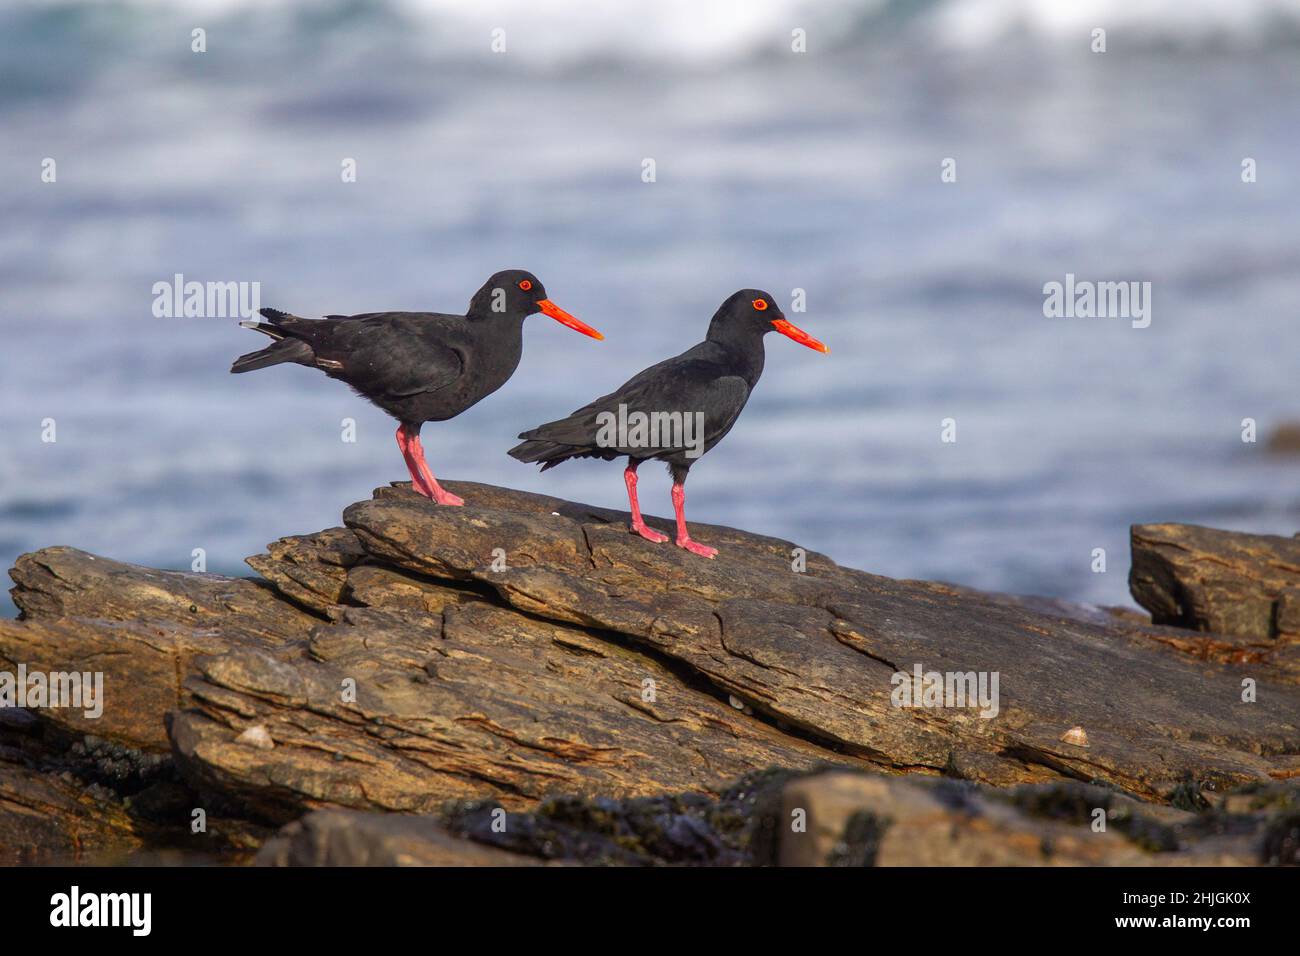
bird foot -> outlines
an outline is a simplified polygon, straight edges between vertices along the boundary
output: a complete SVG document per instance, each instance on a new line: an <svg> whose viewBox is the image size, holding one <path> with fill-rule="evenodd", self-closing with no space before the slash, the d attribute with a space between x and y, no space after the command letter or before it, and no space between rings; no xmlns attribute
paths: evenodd
<svg viewBox="0 0 1300 956"><path fill-rule="evenodd" d="M458 496L447 492L439 486L434 486L431 490L422 482L412 482L411 489L418 494L434 501L439 505L452 506L464 506L464 500Z"/></svg>
<svg viewBox="0 0 1300 956"><path fill-rule="evenodd" d="M631 530L645 539L654 543L662 543L668 541L668 536L664 534L657 532L650 528L642 522L633 522L631 525Z"/></svg>
<svg viewBox="0 0 1300 956"><path fill-rule="evenodd" d="M700 556L712 559L718 554L718 550L714 548L698 543L687 537L679 537L676 541L676 545Z"/></svg>

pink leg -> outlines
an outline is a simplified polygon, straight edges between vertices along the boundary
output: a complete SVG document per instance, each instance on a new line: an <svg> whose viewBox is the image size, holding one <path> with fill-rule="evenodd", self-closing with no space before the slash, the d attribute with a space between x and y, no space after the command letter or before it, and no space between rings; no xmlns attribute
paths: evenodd
<svg viewBox="0 0 1300 956"><path fill-rule="evenodd" d="M428 467L424 452L418 435L415 435L411 445L411 449L418 469L434 499L440 505L464 506L464 499L442 489Z"/></svg>
<svg viewBox="0 0 1300 956"><path fill-rule="evenodd" d="M718 552L717 549L694 542L690 537L687 527L684 511L685 494L684 489L684 484L674 482L672 489L672 498L676 515L677 527L676 545L698 555L709 558L714 558Z"/></svg>
<svg viewBox="0 0 1300 956"><path fill-rule="evenodd" d="M634 460L630 460L624 475L628 494L632 519L631 524L631 530L648 540L657 543L661 543L669 540L667 536L651 529L644 523L639 506L636 489L637 485L636 469L639 463Z"/></svg>
<svg viewBox="0 0 1300 956"><path fill-rule="evenodd" d="M400 425L396 433L396 439L412 480L412 489L417 493L429 498L434 498L433 493L426 485L412 454L411 443L404 425Z"/></svg>
<svg viewBox="0 0 1300 956"><path fill-rule="evenodd" d="M411 472L415 488L419 493L431 498L441 505L460 506L464 504L463 499L442 489L428 467L419 436L406 431L404 426L398 430L398 441L403 447L403 453Z"/></svg>

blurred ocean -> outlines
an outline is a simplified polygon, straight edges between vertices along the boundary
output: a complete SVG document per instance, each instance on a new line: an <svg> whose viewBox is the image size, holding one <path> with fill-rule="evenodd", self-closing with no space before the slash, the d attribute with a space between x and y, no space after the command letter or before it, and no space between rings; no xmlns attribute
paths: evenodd
<svg viewBox="0 0 1300 956"><path fill-rule="evenodd" d="M454 2L7 2L0 19L0 565L42 545L67 544L128 561L184 569L201 546L211 571L248 574L241 561L277 537L337 525L341 508L405 473L387 418L338 384L297 366L231 377L230 359L262 343L228 318L155 319L151 286L181 272L188 280L261 282L261 303L307 315L389 309L461 310L487 275L506 266L535 270L556 301L609 336L598 344L539 316L528 323L523 365L508 386L455 421L424 430L434 472L623 507L619 467L581 461L541 475L504 455L519 430L567 412L641 368L697 342L724 296L752 284L783 301L806 289L807 313L790 316L833 348L825 357L770 335L766 373L738 426L691 474L690 517L786 537L868 571L1105 603L1127 603L1128 524L1172 520L1284 534L1300 529L1300 460L1268 458L1262 442L1273 425L1300 416L1300 227L1300 2L946 0L740 3ZM1152 282L1152 323L1043 317L1043 285L1066 277ZM648 512L671 514L666 474L645 469L641 491ZM1245 417L1259 422L1260 444L1240 441ZM1090 52L1092 28L1107 29L1107 53ZM340 182L342 159L357 160L358 182ZM790 52L792 29L807 30L807 53ZM957 443L940 442L942 419L957 420ZM190 52L193 28L207 30L207 53ZM957 160L957 183L939 181L945 157ZM57 183L40 181L43 158L57 160ZM357 419L357 442L339 440L345 417ZM1241 182L1244 157L1257 161L1258 182ZM1108 551L1107 573L1091 572L1096 547ZM491 52L492 29L504 28L507 53ZM657 182L640 180L645 157L656 160ZM42 442L42 420L55 419L57 442Z"/></svg>

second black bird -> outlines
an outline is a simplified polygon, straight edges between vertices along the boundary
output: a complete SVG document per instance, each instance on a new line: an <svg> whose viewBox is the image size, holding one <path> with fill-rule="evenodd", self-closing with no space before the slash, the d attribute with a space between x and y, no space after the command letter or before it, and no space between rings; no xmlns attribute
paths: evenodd
<svg viewBox="0 0 1300 956"><path fill-rule="evenodd" d="M768 293L748 288L731 295L714 314L705 340L683 353L643 370L615 391L592 402L567 417L519 434L524 441L508 452L519 461L541 463L543 471L572 458L593 457L610 460L626 455L629 460L624 474L631 512L631 530L654 543L668 538L648 527L642 518L636 492L638 466L647 459L666 461L673 480L672 496L677 524L676 545L711 559L718 551L690 539L684 512L684 481L693 462L719 442L736 422L762 372L764 363L763 337L773 329L817 351L829 352L826 346L789 322Z"/></svg>

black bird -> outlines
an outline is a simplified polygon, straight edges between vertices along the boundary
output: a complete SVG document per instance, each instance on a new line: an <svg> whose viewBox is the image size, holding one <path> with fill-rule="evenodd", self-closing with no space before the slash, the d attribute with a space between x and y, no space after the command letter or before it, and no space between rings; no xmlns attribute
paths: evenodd
<svg viewBox="0 0 1300 956"><path fill-rule="evenodd" d="M463 500L441 488L427 465L419 436L423 422L450 420L502 386L512 376L521 358L523 320L538 311L571 328L600 340L604 336L552 303L539 279L525 270L507 270L494 274L472 298L466 315L412 312L381 312L310 320L267 308L259 309L266 322L252 320L240 323L276 339L269 347L236 358L230 372L241 373L285 362L320 368L330 377L344 382L399 421L397 440L416 491L443 505L463 505Z"/></svg>
<svg viewBox="0 0 1300 956"><path fill-rule="evenodd" d="M631 511L631 530L656 544L668 539L645 525L636 494L636 470L643 460L656 459L667 462L673 482L672 494L677 526L676 545L711 559L718 551L694 541L689 536L684 511L684 483L692 463L719 442L733 426L764 369L763 336L774 329L801 344L825 353L830 349L788 321L769 293L747 288L731 295L713 315L705 341L677 356L643 370L618 389L579 409L568 417L519 434L524 441L508 453L520 461L541 463L543 471L572 458L593 457L610 460L626 455L630 459L624 473Z"/></svg>

